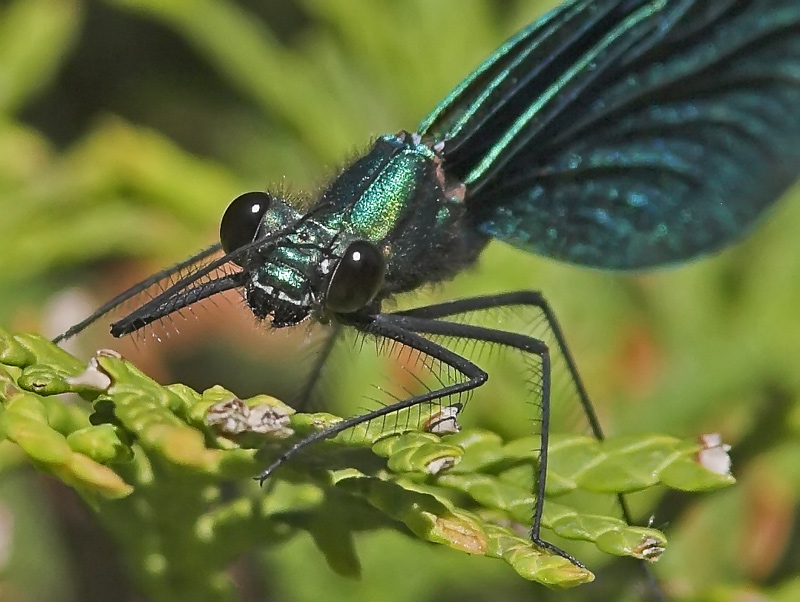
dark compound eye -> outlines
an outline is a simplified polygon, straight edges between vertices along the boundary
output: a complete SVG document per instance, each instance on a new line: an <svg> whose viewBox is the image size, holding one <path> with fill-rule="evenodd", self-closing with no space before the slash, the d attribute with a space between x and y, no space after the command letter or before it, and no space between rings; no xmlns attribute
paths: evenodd
<svg viewBox="0 0 800 602"><path fill-rule="evenodd" d="M335 269L329 284L325 301L326 307L333 312L345 314L360 310L373 300L382 285L386 267L384 257L375 245L366 241L357 241L350 244Z"/></svg>
<svg viewBox="0 0 800 602"><path fill-rule="evenodd" d="M265 192L248 192L239 196L232 201L224 213L220 226L220 239L222 247L226 254L237 250L253 241L262 218L273 201L273 197Z"/></svg>

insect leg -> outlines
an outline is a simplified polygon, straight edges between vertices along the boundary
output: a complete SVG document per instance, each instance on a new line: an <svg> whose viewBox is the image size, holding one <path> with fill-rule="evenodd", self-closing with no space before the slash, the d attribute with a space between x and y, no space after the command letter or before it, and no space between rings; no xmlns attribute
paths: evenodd
<svg viewBox="0 0 800 602"><path fill-rule="evenodd" d="M308 411L312 395L322 375L325 366L341 334L342 330L340 325L334 324L331 328L323 345L314 359L312 368L301 391L297 398L296 402L292 404L295 410L300 411Z"/></svg>
<svg viewBox="0 0 800 602"><path fill-rule="evenodd" d="M439 320L481 310L513 306L533 306L541 311L554 338L576 389L581 407L594 437L599 440L604 440L605 436L596 413L581 379L575 362L567 344L564 334L552 309L541 293L537 291L518 291L502 294L474 297L397 312L393 315L421 318L431 320ZM654 600L667 600L660 585L645 561L640 563ZM624 495L618 494L617 499L623 518L628 525L634 524L629 506ZM544 421L541 430L546 430ZM543 437L542 446L546 445ZM542 453L547 453L543 448Z"/></svg>
<svg viewBox="0 0 800 602"><path fill-rule="evenodd" d="M550 419L551 361L549 349L543 341L530 336L497 329L446 321L429 316L428 311L435 316L441 309L443 305L420 308L386 316L395 323L410 331L425 334L461 338L502 345L538 356L542 369L541 392L541 434L540 453L534 488L535 498L530 536L533 543L539 547L550 551L569 560L578 567L585 568L583 564L563 550L541 538L541 524L543 512L548 459ZM445 304L452 311L441 316L454 315L471 311L461 307L470 306L472 298Z"/></svg>
<svg viewBox="0 0 800 602"><path fill-rule="evenodd" d="M365 333L388 338L413 348L452 367L463 375L466 380L442 387L340 422L333 426L307 436L283 452L257 479L262 483L278 468L298 452L314 442L329 438L354 426L407 408L478 388L488 380L488 374L466 358L426 338L420 334L454 337L503 345L537 355L542 363L542 424L540 457L535 488L536 497L532 524L530 533L533 543L567 559L583 569L583 564L563 550L541 538L540 533L546 481L550 405L550 356L548 348L542 341L528 336L485 327L450 322L406 314L379 314L351 324Z"/></svg>

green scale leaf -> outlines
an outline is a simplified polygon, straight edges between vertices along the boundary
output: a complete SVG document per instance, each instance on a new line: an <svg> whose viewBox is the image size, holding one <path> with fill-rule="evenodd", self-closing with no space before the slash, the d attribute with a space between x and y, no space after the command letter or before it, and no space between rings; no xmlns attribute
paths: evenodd
<svg viewBox="0 0 800 602"><path fill-rule="evenodd" d="M540 441L534 436L506 442L492 432L476 429L441 435L423 431L446 415L439 407L413 409L391 421L372 421L310 447L271 478L269 492L260 490L251 479L292 441L342 420L330 414L301 414L266 394L242 400L220 386L198 393L183 385L161 386L114 352L99 351L87 366L38 335L12 335L0 329L0 427L3 437L17 444L34 465L64 481L82 494L125 545L153 592L165 594L168 576L203 570L211 590L226 591L224 570L228 563L253 547L286 539L298 530L308 531L336 573L355 577L361 572L353 537L357 531L392 527L424 540L471 554L503 559L522 577L553 587L569 587L593 580L592 573L535 547L526 536L533 503L531 487ZM622 494L661 485L693 492L729 486L734 478L704 469L699 457L710 445L657 435L627 436L600 442L585 436L552 435L543 526L563 538L591 542L603 553L655 560L667 544L664 535L655 529L631 526L616 517L589 513L571 505L572 494ZM197 553L184 558L168 543L177 537L196 542ZM220 484L240 482L239 495L231 501L222 502ZM75 393L93 405L67 403L55 395ZM215 554L202 553L213 545Z"/></svg>

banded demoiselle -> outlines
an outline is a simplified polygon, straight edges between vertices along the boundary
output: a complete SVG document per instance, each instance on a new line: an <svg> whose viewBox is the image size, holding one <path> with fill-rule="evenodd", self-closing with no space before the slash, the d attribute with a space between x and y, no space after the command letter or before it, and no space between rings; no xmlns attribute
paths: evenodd
<svg viewBox="0 0 800 602"><path fill-rule="evenodd" d="M785 0L569 0L508 40L446 97L415 130L379 136L368 151L351 163L303 210L270 192L250 192L237 197L223 214L219 243L128 290L58 338L67 338L152 285L167 281L158 294L110 327L114 336L123 336L221 291L240 288L254 316L280 329L309 320L335 324L407 346L457 372L460 380L354 417L306 437L285 450L258 476L262 482L301 449L362 423L420 404L441 402L480 387L489 376L478 365L437 341L441 336L514 348L538 361L537 395L541 413L541 443L530 537L535 544L580 564L575 558L540 537L547 469L552 350L562 353L595 437L603 434L553 312L540 292L523 291L464 299L397 312L383 312L384 303L395 295L449 279L474 262L492 238L538 254L599 269L636 270L675 263L713 252L742 237L800 173L800 1ZM546 319L559 349L551 350L543 341L490 324L476 325L456 318L491 308L525 307Z"/></svg>

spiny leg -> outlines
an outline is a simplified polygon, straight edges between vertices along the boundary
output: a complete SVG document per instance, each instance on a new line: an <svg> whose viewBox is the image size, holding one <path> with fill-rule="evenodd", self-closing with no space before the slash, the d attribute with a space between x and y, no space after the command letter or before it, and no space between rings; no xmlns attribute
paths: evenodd
<svg viewBox="0 0 800 602"><path fill-rule="evenodd" d="M171 267L161 271L127 289L103 305L85 319L69 328L68 330L54 338L53 342L57 344L76 335L81 332L104 316L110 313L149 288L164 282L177 275L200 264L205 260L221 249L221 245L217 243L197 253L191 257Z"/></svg>
<svg viewBox="0 0 800 602"><path fill-rule="evenodd" d="M261 484L276 470L300 451L314 442L330 438L355 426L411 407L475 389L484 383L488 377L486 373L471 362L436 343L393 323L389 314L380 314L365 317L351 324L364 333L389 339L417 350L449 365L465 376L467 380L440 388L393 403L366 413L343 420L332 426L311 434L296 442L273 461L257 478Z"/></svg>
<svg viewBox="0 0 800 602"><path fill-rule="evenodd" d="M565 362L571 379L575 386L581 406L593 435L597 440L604 440L605 436L596 413L587 393L559 323L551 307L539 291L517 291L501 294L475 297L436 304L394 313L398 315L423 318L435 320L483 310L514 306L532 306L541 310ZM647 562L643 560L640 565L654 599L661 601L666 600L666 596ZM629 506L624 495L618 494L617 499L623 518L628 525L634 524ZM544 432L544 421L541 428Z"/></svg>
<svg viewBox="0 0 800 602"><path fill-rule="evenodd" d="M342 329L339 324L334 324L329 332L321 350L320 349L313 361L313 365L304 385L295 403L292 404L295 410L300 411L308 411L310 406L312 396L321 378L325 366L335 346L341 335Z"/></svg>
<svg viewBox="0 0 800 602"><path fill-rule="evenodd" d="M443 316L456 315L465 311L458 311L459 301L450 303L382 316L410 331L431 335L454 337L502 345L527 353L533 353L540 359L542 370L541 390L540 445L540 452L536 478L533 518L530 533L531 541L539 547L550 551L567 559L578 567L585 568L583 564L571 555L553 544L541 538L541 523L543 514L548 460L550 417L551 364L549 349L543 341L530 336L492 328L444 321L427 315L428 309L433 316L444 306L457 310ZM467 299L462 302L469 307L473 299Z"/></svg>
<svg viewBox="0 0 800 602"><path fill-rule="evenodd" d="M433 319L441 319L483 310L522 305L536 307L542 311L548 326L554 337L560 352L564 359L571 378L576 388L581 406L594 437L601 441L605 438L598 418L586 391L560 326L551 307L539 291L517 291L508 293L467 298L393 313L393 315L402 315Z"/></svg>
<svg viewBox="0 0 800 602"><path fill-rule="evenodd" d="M532 306L542 311L548 326L554 337L559 350L564 360L571 379L575 386L581 408L586 418L593 436L599 440L604 440L605 436L592 403L589 398L558 321L552 309L541 293L537 291L519 291L495 295L474 297L437 304L394 313L394 315L411 316L430 319L440 319L483 310L514 306ZM632 517L626 499L620 494L618 500L624 519L628 524L632 524Z"/></svg>
<svg viewBox="0 0 800 602"><path fill-rule="evenodd" d="M533 521L530 534L533 543L567 559L578 567L585 568L578 560L556 546L542 539L540 535L546 480L550 406L550 357L548 348L543 342L531 337L490 328L449 322L406 314L381 314L358 321L353 321L352 325L365 333L388 338L417 350L452 367L467 379L461 382L445 386L343 421L329 428L312 434L295 443L281 454L258 478L262 484L273 472L297 453L314 442L332 437L359 424L417 405L476 389L487 381L488 375L476 365L462 356L417 333L463 338L508 346L524 352L536 354L542 363L542 425L540 459L537 471L536 496Z"/></svg>

